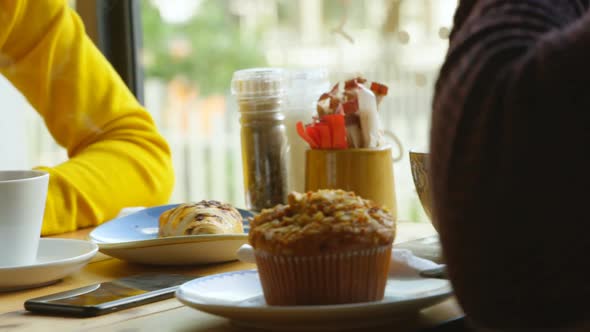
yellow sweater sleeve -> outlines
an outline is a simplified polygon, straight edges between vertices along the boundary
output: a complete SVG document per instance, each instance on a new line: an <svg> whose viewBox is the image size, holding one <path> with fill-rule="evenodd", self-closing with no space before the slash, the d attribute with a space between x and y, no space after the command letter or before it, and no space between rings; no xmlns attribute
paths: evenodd
<svg viewBox="0 0 590 332"><path fill-rule="evenodd" d="M68 151L69 161L54 167L38 167L50 173L50 182L42 233L46 235L64 232L98 224L113 217L125 206L150 206L164 203L169 199L174 180L169 148L158 132L150 116L137 101L114 70L86 35L83 25L76 13L62 0L0 0L0 70L23 94L42 117L54 139Z"/></svg>

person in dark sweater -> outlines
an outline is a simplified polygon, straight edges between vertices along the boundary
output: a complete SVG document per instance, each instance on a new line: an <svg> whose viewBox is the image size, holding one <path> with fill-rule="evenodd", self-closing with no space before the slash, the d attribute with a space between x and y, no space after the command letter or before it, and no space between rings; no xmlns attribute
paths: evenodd
<svg viewBox="0 0 590 332"><path fill-rule="evenodd" d="M460 304L474 325L491 328L566 328L590 330L590 126L590 0L461 0L457 10L448 53L437 82L433 106L430 149L431 177L435 218L440 226L440 237L451 280Z"/></svg>

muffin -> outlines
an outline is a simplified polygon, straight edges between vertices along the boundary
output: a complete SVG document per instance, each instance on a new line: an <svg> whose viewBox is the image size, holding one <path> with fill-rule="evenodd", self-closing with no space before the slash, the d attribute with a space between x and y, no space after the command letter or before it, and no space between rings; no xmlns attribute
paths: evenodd
<svg viewBox="0 0 590 332"><path fill-rule="evenodd" d="M320 190L316 192L288 194L288 205L279 205L271 209L264 210L252 219L249 241L253 248L266 302L271 305L306 305L339 304L380 300L383 298L390 260L392 245L395 235L395 221L387 209L379 206L352 193L340 190Z"/></svg>

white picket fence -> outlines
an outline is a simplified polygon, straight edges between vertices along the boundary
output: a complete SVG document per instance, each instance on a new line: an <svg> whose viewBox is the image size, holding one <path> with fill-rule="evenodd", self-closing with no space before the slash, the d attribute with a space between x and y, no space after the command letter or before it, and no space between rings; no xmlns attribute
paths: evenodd
<svg viewBox="0 0 590 332"><path fill-rule="evenodd" d="M163 128L162 123L167 96L164 82L147 80L146 85L146 106L157 122L161 131L171 146L176 177L176 184L170 202L181 202L205 199L215 199L228 202L240 207L245 206L239 130L239 116L235 103L230 95L226 95L226 110L204 118L197 107L189 112L188 123L188 134L184 134L172 128ZM433 85L436 76L434 72L425 75L426 83L423 87L416 85L414 73L401 72L389 73L376 71L370 74L373 79L391 85L390 96L385 99L381 113L384 127L395 132L403 143L406 150L403 160L395 164L395 181L400 219L422 221L428 220L422 210L414 188L407 153L408 149L425 149L427 145ZM55 165L67 159L65 151L52 140L39 117L32 111L28 115L29 158L31 165ZM204 126L209 126L209 131L199 130Z"/></svg>
<svg viewBox="0 0 590 332"><path fill-rule="evenodd" d="M237 206L244 206L242 167L241 158L238 118L227 113L212 117L210 125L214 134L207 136L198 131L191 131L189 136L182 136L175 133L164 133L171 147L176 177L176 185L171 200L175 202L191 201L205 199L215 199L229 202ZM190 123L196 124L202 121L197 111L190 114ZM232 124L233 120L237 124Z"/></svg>
<svg viewBox="0 0 590 332"><path fill-rule="evenodd" d="M226 201L239 206L245 206L239 132L239 115L232 97L228 95L226 99L227 108L225 112L209 118L210 133L209 136L198 130L192 130L188 136L182 136L167 129L163 131L172 148L176 174L176 186L171 200L176 202L205 199L216 199ZM416 84L415 74L402 72L392 73L383 73L375 72L374 80L386 83L392 87L390 97L385 99L381 113L384 128L394 131L405 145L404 158L394 167L398 205L398 215L405 220L423 221L427 220L416 195L407 154L410 149L423 150L427 148L432 94L432 86L436 76L435 72L425 74L426 83L423 87ZM197 109L190 113L188 126L196 128L204 120ZM148 108L154 111L156 106L147 104Z"/></svg>

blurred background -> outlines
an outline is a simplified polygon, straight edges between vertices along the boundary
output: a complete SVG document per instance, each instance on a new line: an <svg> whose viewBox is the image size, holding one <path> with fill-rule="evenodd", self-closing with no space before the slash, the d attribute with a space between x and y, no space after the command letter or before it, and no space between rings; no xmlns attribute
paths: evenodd
<svg viewBox="0 0 590 332"><path fill-rule="evenodd" d="M403 160L395 164L395 177L400 219L418 222L427 221L414 188L407 153L408 149L427 150L433 86L448 45L448 37L457 0L139 0L142 34L137 53L143 73L144 103L172 148L177 180L171 202L210 199L227 201L239 207L244 204L237 106L229 91L233 71L249 67L324 68L329 71L331 83L359 72L370 80L385 83L391 90L380 111L385 129L393 131L401 140L406 150ZM0 76L0 100L4 103L0 110L0 152L3 157L0 168L6 169L58 164L66 160L66 152L54 142L39 117L5 79Z"/></svg>

